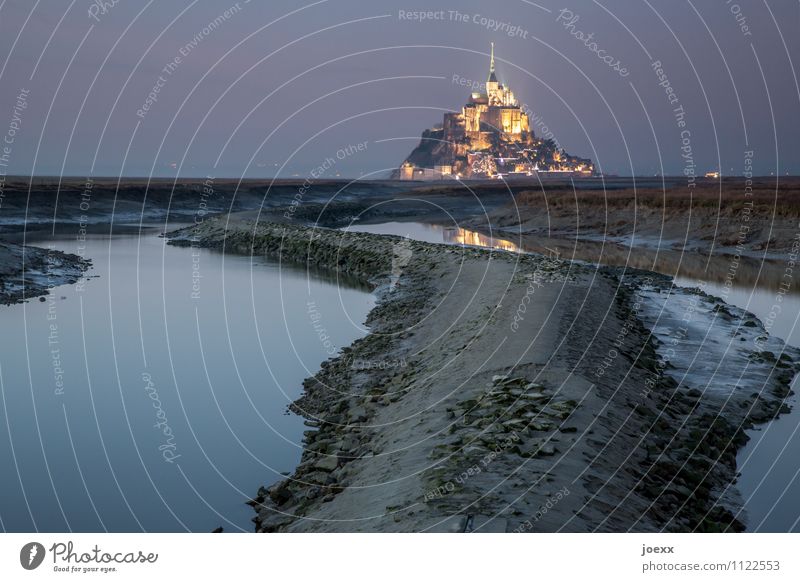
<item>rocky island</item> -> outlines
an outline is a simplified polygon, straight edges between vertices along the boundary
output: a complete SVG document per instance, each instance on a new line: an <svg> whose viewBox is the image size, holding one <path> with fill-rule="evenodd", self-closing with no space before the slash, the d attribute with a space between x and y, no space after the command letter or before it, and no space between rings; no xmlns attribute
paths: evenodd
<svg viewBox="0 0 800 582"><path fill-rule="evenodd" d="M404 180L478 179L540 176L581 177L591 176L594 171L593 161L568 154L552 136L537 137L531 127L528 106L520 104L511 89L499 82L495 69L494 46L492 42L489 75L480 90L472 92L468 101L459 112L445 113L442 125L425 131L419 144L393 174L392 178Z"/></svg>

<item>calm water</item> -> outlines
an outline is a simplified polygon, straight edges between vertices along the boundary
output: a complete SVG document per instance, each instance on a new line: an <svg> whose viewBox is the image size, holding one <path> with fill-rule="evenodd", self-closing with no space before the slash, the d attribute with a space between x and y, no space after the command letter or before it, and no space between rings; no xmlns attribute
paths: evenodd
<svg viewBox="0 0 800 582"><path fill-rule="evenodd" d="M6 531L209 531L221 525L226 531L251 530L252 509L243 503L262 485L293 469L301 454L302 420L285 412L287 404L300 395L302 380L319 369L319 363L366 332L361 325L374 302L371 294L350 284L276 264L202 250L171 247L154 235L89 239L83 254L95 263L85 284L57 287L50 299L0 308L0 328L5 339L0 356L0 466L8 468L0 483L0 525ZM51 241L55 248L76 253L75 237ZM50 241L28 241L46 247Z"/></svg>
<svg viewBox="0 0 800 582"><path fill-rule="evenodd" d="M789 403L793 411L755 430L747 431L751 439L738 455L737 459L741 476L738 482L738 487L744 498L749 530L771 532L800 532L800 405L796 397L790 397ZM800 295L785 295L779 303L774 291L744 287L734 288L726 293L725 287L718 284L706 284L705 290L749 311L757 316L768 326L770 333L796 347L800 346ZM793 382L794 392L800 391L800 375ZM781 311L777 316L774 307L777 303ZM689 287L696 284L689 281L681 281Z"/></svg>
<svg viewBox="0 0 800 582"><path fill-rule="evenodd" d="M796 347L800 347L800 290L796 285L783 297L776 318L777 290L787 268L785 260L760 260L756 258L743 258L739 262L733 287L727 290L723 284L731 266L731 258L723 256L710 258L696 253L682 253L669 249L631 249L618 245L598 242L522 237L491 236L461 228L418 223L392 222L372 225L352 225L348 230L405 236L423 241L484 247L515 252L530 251L590 262L652 270L673 276L677 285L691 288L703 283L705 291L754 314L766 325L771 334ZM748 433L752 439L740 452L737 459L740 473L738 487L743 497L749 530L775 532L800 531L800 404L793 396L788 403L794 407L791 413ZM794 390L800 390L800 380L795 377Z"/></svg>

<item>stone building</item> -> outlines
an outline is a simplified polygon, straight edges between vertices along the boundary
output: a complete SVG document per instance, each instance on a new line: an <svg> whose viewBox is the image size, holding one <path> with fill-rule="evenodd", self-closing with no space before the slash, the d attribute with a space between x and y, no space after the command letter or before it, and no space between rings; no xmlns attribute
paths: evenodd
<svg viewBox="0 0 800 582"><path fill-rule="evenodd" d="M518 174L531 175L537 172L559 172L591 175L593 168L590 160L573 157L560 150L552 140L543 140L536 137L530 127L527 113L520 105L511 89L499 82L495 68L494 47L492 42L489 71L484 92L473 92L460 112L445 112L442 127L424 131L421 142L392 177L407 180L489 178Z"/></svg>

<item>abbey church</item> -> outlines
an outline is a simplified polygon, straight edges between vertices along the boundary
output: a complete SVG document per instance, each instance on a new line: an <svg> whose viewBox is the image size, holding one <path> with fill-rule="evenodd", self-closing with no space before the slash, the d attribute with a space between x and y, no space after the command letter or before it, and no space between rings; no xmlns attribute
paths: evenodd
<svg viewBox="0 0 800 582"><path fill-rule="evenodd" d="M499 82L495 70L494 47L492 42L489 73L485 86L485 92L473 92L460 112L445 113L442 125L425 131L419 144L394 174L395 179L412 180L512 178L515 176L556 175L591 176L594 170L591 160L568 155L551 140L537 138L529 125L528 115L509 88Z"/></svg>

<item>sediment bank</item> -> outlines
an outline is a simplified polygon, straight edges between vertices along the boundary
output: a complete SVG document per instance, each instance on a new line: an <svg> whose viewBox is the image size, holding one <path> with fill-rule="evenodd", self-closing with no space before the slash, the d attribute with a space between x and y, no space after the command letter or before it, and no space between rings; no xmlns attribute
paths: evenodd
<svg viewBox="0 0 800 582"><path fill-rule="evenodd" d="M92 263L78 256L54 250L5 242L0 242L0 304L11 304L47 294L49 289L59 285L77 282Z"/></svg>
<svg viewBox="0 0 800 582"><path fill-rule="evenodd" d="M210 219L198 227L171 233L171 244L196 245L331 269L371 284L380 299L366 321L371 333L349 346L304 382L304 395L291 406L308 424L301 463L287 479L259 489L252 502L257 531L733 531L744 527L734 486L736 452L746 439L743 429L779 414L796 368L796 354L774 344L740 348L742 357L770 368L760 387L740 386L720 395L680 381L681 358L666 358L664 335L653 334L648 311L659 294L672 292L667 277L574 263L543 257L424 243L393 237L245 220ZM710 310L736 328L764 334L760 321L697 293Z"/></svg>
<svg viewBox="0 0 800 582"><path fill-rule="evenodd" d="M609 191L585 190L576 185L576 190L558 190L544 186L521 192L515 196L513 203L465 221L462 225L467 228L491 228L497 233L502 230L519 234L568 240L619 242L631 247L749 256L762 260L771 257L783 258L788 253L796 253L800 219L800 188L796 179L761 178L750 180L731 178L720 181L703 179L694 189L675 187L666 188L650 186Z"/></svg>

